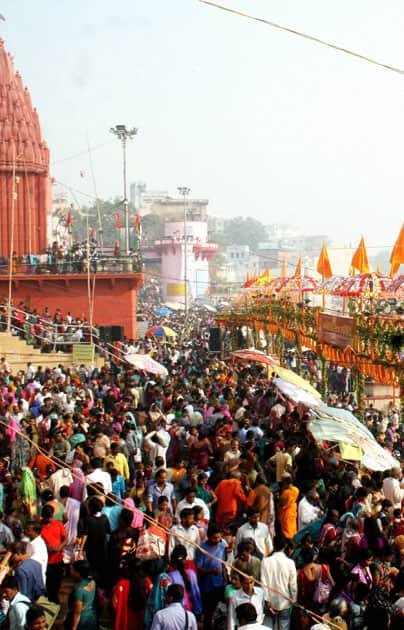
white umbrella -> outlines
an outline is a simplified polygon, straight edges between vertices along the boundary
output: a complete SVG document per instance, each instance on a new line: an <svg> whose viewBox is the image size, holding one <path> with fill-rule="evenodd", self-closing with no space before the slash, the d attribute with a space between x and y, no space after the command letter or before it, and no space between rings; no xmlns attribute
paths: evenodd
<svg viewBox="0 0 404 630"><path fill-rule="evenodd" d="M173 302L167 301L169 302L164 302L164 305L170 309L174 311L178 311L183 310L185 309L185 305L182 303Z"/></svg>
<svg viewBox="0 0 404 630"><path fill-rule="evenodd" d="M153 359L150 355L146 354L136 354L128 354L124 356L125 360L136 368L161 377L167 377L168 373L167 368L158 362Z"/></svg>
<svg viewBox="0 0 404 630"><path fill-rule="evenodd" d="M370 431L352 414L347 410L329 407L323 406L314 410L316 417L309 423L309 429L317 441L329 441L352 445L361 449L363 456L360 461L363 466L371 470L383 471L400 466L399 462L386 450L378 443Z"/></svg>
<svg viewBox="0 0 404 630"><path fill-rule="evenodd" d="M301 403L310 408L315 409L319 407L323 404L320 398L303 388L280 377L273 378L273 382L279 390L289 398L296 403ZM276 371L276 368L273 369Z"/></svg>

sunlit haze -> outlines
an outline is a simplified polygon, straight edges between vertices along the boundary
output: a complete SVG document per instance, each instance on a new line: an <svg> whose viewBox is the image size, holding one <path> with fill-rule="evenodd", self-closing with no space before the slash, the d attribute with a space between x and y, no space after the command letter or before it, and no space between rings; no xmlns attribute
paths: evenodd
<svg viewBox="0 0 404 630"><path fill-rule="evenodd" d="M52 175L58 180L91 196L94 191L89 169L86 134L94 148L93 157L98 194L103 198L121 195L120 147L108 129L119 122L139 127L140 132L129 148L129 181L145 181L149 188L175 192L178 185L190 186L192 195L210 198L210 212L223 217L252 216L266 223L291 223L307 233L320 233L355 244L363 233L370 247L392 246L404 218L404 77L266 26L204 5L195 0L147 0L91 1L14 0L2 3L1 33L30 91L51 151ZM374 0L324 0L223 0L223 4L290 26L404 68L404 4L399 0L384 3ZM77 195L81 203L91 202L91 198ZM82 152L80 157L65 159Z"/></svg>

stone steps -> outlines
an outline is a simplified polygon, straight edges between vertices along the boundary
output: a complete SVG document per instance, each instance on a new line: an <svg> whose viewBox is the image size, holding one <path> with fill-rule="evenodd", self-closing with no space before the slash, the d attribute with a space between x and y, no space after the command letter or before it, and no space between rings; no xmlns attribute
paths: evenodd
<svg viewBox="0 0 404 630"><path fill-rule="evenodd" d="M0 356L6 358L12 369L13 373L26 369L27 363L31 362L34 367L42 366L44 368L49 367L51 368L56 367L60 364L64 367L73 367L73 357L72 353L55 352L44 353L28 344L22 339L7 332L0 332ZM95 365L100 368L104 363L104 359L96 355Z"/></svg>

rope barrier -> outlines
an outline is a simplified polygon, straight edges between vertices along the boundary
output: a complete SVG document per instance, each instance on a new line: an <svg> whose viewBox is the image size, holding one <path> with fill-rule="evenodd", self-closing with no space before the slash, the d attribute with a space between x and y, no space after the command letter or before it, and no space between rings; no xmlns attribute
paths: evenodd
<svg viewBox="0 0 404 630"><path fill-rule="evenodd" d="M282 25L273 21L255 16L208 0L199 0L200 3L208 5L217 9L268 25L272 27L286 32L340 52L369 63L375 65L402 75L404 74L404 70L395 66L388 64L341 46L332 43L312 35Z"/></svg>
<svg viewBox="0 0 404 630"><path fill-rule="evenodd" d="M168 528L160 523L154 518L135 508L131 508L124 506L134 514L141 513L145 521L155 526L166 534L193 546L197 550L204 555L218 562L225 568L230 571L237 572L240 576L251 578L252 576L245 573L241 570L224 560L218 558L204 549L199 545L177 532L173 532ZM71 466L62 460L55 456L51 456L48 450L40 446L18 429L13 429L13 431L28 442L33 448L50 459L55 464L58 469L69 469L74 479L82 480L74 472ZM262 588L279 596L288 601L290 605L300 609L317 621L323 622L323 618L313 611L307 609L284 593L254 578L254 583ZM93 483L88 483L85 485L94 489L97 494L108 498L113 504L123 507L119 497L113 493L106 493ZM339 626L330 621L326 621L329 626L339 630ZM9 429L9 425L4 421L0 419L0 424Z"/></svg>

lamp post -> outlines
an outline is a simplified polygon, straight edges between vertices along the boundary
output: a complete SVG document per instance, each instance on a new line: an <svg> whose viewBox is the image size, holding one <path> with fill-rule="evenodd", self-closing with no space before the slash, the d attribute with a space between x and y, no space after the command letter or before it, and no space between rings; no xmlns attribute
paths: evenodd
<svg viewBox="0 0 404 630"><path fill-rule="evenodd" d="M187 249L187 236L186 232L187 222L187 217L186 198L190 192L190 188L186 187L178 187L179 194L183 196L183 221L184 243L184 312L185 320L187 319L188 309L188 272Z"/></svg>
<svg viewBox="0 0 404 630"><path fill-rule="evenodd" d="M124 202L125 230L125 250L127 257L130 251L129 242L129 205L127 193L127 185L126 150L127 141L133 138L138 133L138 129L134 127L132 129L128 129L125 125L117 125L114 127L110 128L110 132L114 134L122 143L123 157L123 175L124 197L123 204Z"/></svg>

